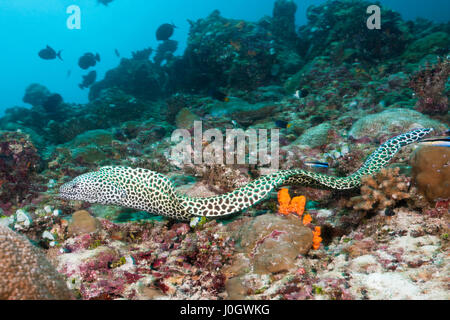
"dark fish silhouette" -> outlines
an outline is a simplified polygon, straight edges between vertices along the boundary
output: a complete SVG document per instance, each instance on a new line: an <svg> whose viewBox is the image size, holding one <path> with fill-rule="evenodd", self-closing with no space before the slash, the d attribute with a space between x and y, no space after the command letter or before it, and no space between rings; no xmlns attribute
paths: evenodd
<svg viewBox="0 0 450 320"><path fill-rule="evenodd" d="M114 0L97 0L97 2L102 4L106 6Z"/></svg>
<svg viewBox="0 0 450 320"><path fill-rule="evenodd" d="M95 82L97 75L96 71L94 70L92 71L90 71L87 75L83 76L83 82L80 84L79 85L80 89L88 88L90 86Z"/></svg>
<svg viewBox="0 0 450 320"><path fill-rule="evenodd" d="M156 36L157 40L164 41L162 40L167 40L173 35L174 29L176 27L173 23L171 24L166 23L164 24L163 24L159 27L158 28L156 32Z"/></svg>
<svg viewBox="0 0 450 320"><path fill-rule="evenodd" d="M389 207L387 209L386 207L384 214L385 212L385 216L390 216L388 217L393 216L395 215L394 209L393 211L393 208Z"/></svg>
<svg viewBox="0 0 450 320"><path fill-rule="evenodd" d="M61 56L61 49L57 54L56 51L49 46L47 45L45 49L40 50L38 54L40 58L44 59L45 60L52 60L56 58L57 56L62 62L63 60Z"/></svg>
<svg viewBox="0 0 450 320"><path fill-rule="evenodd" d="M220 101L227 102L229 101L227 94L226 94L221 91L217 89L214 88L210 90L210 93L211 97L215 99Z"/></svg>
<svg viewBox="0 0 450 320"><path fill-rule="evenodd" d="M276 126L280 128L284 128L283 129L291 127L291 124L289 122L282 120L276 120L274 121Z"/></svg>
<svg viewBox="0 0 450 320"><path fill-rule="evenodd" d="M84 55L79 58L78 64L80 68L84 69L84 70L89 68L95 66L97 62L100 62L100 55L97 53L95 56L94 54L89 52L90 53L85 53Z"/></svg>
<svg viewBox="0 0 450 320"><path fill-rule="evenodd" d="M115 51L114 51L116 56L119 57L120 57L120 54L118 50L116 48Z"/></svg>

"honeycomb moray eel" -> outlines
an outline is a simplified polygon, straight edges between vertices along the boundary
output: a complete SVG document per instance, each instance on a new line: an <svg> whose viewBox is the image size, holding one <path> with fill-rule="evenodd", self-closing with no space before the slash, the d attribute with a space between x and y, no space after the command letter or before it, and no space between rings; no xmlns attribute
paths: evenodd
<svg viewBox="0 0 450 320"><path fill-rule="evenodd" d="M401 147L416 142L433 130L429 127L408 132L390 139L378 147L355 173L345 177L336 177L300 169L282 170L259 178L238 189L222 195L203 198L188 197L178 193L169 178L159 173L145 169L119 166L111 166L103 167L96 171L81 175L60 187L60 198L71 200L79 200L108 205L115 205L142 210L155 214L167 216L181 220L188 220L196 216L219 217L235 213L248 208L268 197L271 191L283 185L301 185L334 190L345 190L357 188L361 183L361 177L374 174L387 165Z"/></svg>

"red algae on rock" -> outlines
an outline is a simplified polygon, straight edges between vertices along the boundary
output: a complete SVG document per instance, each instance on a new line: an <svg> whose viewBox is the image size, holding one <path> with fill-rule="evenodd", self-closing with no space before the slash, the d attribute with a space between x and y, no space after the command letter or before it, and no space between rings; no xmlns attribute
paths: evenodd
<svg viewBox="0 0 450 320"><path fill-rule="evenodd" d="M32 198L37 197L37 192L42 190L37 190L36 186L40 178L37 174L41 159L32 141L30 136L20 132L7 132L0 131L0 207L6 214L11 214L15 211L10 209L25 201L30 202Z"/></svg>

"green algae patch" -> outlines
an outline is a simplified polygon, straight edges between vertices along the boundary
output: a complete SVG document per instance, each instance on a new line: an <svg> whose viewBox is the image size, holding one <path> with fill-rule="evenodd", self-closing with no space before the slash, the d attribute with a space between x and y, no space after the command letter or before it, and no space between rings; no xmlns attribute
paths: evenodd
<svg viewBox="0 0 450 320"><path fill-rule="evenodd" d="M112 133L106 130L102 130L101 129L97 130L91 130L77 136L70 144L78 147L90 145L94 145L101 146L109 145L113 142L113 137Z"/></svg>
<svg viewBox="0 0 450 320"><path fill-rule="evenodd" d="M410 44L405 52L402 56L405 60L410 61L418 61L423 57L432 53L437 54L443 53L449 50L450 44L450 35L446 32L438 31L440 32L435 32L415 41Z"/></svg>

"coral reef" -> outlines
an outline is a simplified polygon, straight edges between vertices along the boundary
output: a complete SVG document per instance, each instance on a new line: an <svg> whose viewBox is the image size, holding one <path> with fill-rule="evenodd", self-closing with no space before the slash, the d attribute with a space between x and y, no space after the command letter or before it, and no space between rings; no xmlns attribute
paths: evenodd
<svg viewBox="0 0 450 320"><path fill-rule="evenodd" d="M0 225L0 258L2 262L0 265L0 271L2 275L0 278L0 299L20 300L62 300L73 299L73 294L67 287L62 277L50 263L39 249L35 247L23 236L17 234L8 228Z"/></svg>
<svg viewBox="0 0 450 320"><path fill-rule="evenodd" d="M402 56L403 59L411 61L416 61L420 59L426 55L434 54L439 55L445 55L449 51L450 47L449 33L444 31L437 31L422 37L421 37L409 44Z"/></svg>
<svg viewBox="0 0 450 320"><path fill-rule="evenodd" d="M429 201L448 200L450 197L450 150L445 147L432 147L422 146L416 150L411 160L413 181L416 185L421 193L425 194Z"/></svg>
<svg viewBox="0 0 450 320"><path fill-rule="evenodd" d="M431 66L427 64L424 69L419 71L412 76L409 85L414 91L418 98L416 109L421 112L427 114L446 114L448 111L448 90L445 94L445 85L450 74L450 60L447 58L442 60L438 60L437 64Z"/></svg>
<svg viewBox="0 0 450 320"><path fill-rule="evenodd" d="M283 217L268 214L259 216L243 224L236 235L237 243L240 249L247 257L249 264L245 267L251 269L255 272L264 274L285 271L295 267L295 259L300 254L306 254L312 246L313 238L313 234L310 229L304 226L300 218L292 215ZM246 270L236 270L236 275ZM235 261L239 264L241 262Z"/></svg>
<svg viewBox="0 0 450 320"><path fill-rule="evenodd" d="M376 61L397 56L402 53L411 37L408 25L403 21L398 13L381 6L381 15L383 19L383 28L372 30L366 27L366 10L372 3L365 1L328 1L324 4L308 7L306 14L309 23L299 28L301 49L307 56L312 57L320 55L339 55L339 61L350 61L356 59L363 61Z"/></svg>
<svg viewBox="0 0 450 320"><path fill-rule="evenodd" d="M300 217L302 217L305 209L306 200L305 196L301 196L295 197L291 199L288 189L282 188L278 193L278 203L279 205L278 212L284 215L287 215L291 213L295 213ZM303 220L304 225L308 224L311 220L310 215L309 218Z"/></svg>
<svg viewBox="0 0 450 320"><path fill-rule="evenodd" d="M74 238L68 238L62 245L64 253L55 253L59 271L66 275L83 299L111 299L120 297L132 299L170 298L195 298L219 296L223 292L225 275L219 269L228 263L233 252L233 242L226 234L223 226L211 221L196 232L189 232L189 225L183 224L152 223L136 224L131 223L116 224L100 219L102 227L93 233L82 234Z"/></svg>
<svg viewBox="0 0 450 320"><path fill-rule="evenodd" d="M100 223L97 219L90 215L89 211L84 210L80 210L72 213L72 220L68 227L67 231L69 235L74 235L95 232L100 227Z"/></svg>
<svg viewBox="0 0 450 320"><path fill-rule="evenodd" d="M275 38L266 24L253 23L241 20L223 18L218 11L214 11L207 18L192 22L187 47L183 57L189 70L198 70L197 75L201 75L201 78L197 77L190 81L191 85L209 87L211 81L217 86L222 86L238 88L253 88L263 85L273 78L277 62L276 54L279 50L275 44Z"/></svg>
<svg viewBox="0 0 450 320"><path fill-rule="evenodd" d="M57 197L58 187L78 175L112 164L147 169L166 174L177 187L177 193L207 198L231 191L273 170L266 163L246 164L195 164L178 162L171 154L171 134L176 128L187 129L192 136L194 120L202 122L202 130L218 129L225 135L229 129L276 129L279 147L279 169L298 168L334 176L347 176L354 172L381 143L396 135L418 128L434 128L437 136L450 129L448 107L449 85L449 25L425 20L405 21L400 15L381 4L382 29L370 31L366 26L368 1L333 0L307 8L307 23L297 28L294 23L298 3L287 0L275 0L272 14L254 22L222 16L218 11L191 22L186 50L177 56L178 42L165 39L155 50L145 46L125 58L90 88L88 104L76 104L38 83L29 84L22 99L28 106L11 106L0 120L0 273L0 298L49 299L204 299L448 299L449 165L449 148L411 145L402 149L384 171L364 178L361 189L343 192L298 186L273 191L268 199L241 213L213 221L198 216L186 224L140 211L75 201L64 201ZM203 149L214 143L202 136ZM225 142L224 155L233 146ZM23 269L10 271L14 267L20 262ZM270 154L259 160L271 160Z"/></svg>
<svg viewBox="0 0 450 320"><path fill-rule="evenodd" d="M319 147L327 144L329 139L328 138L328 134L331 127L330 123L325 122L321 124L310 128L305 131L294 143L310 146L312 148Z"/></svg>
<svg viewBox="0 0 450 320"><path fill-rule="evenodd" d="M44 86L36 83L32 84L30 84L26 89L25 96L24 94L23 101L30 104L35 107L38 106L42 106L45 100L46 101L50 95L50 91Z"/></svg>
<svg viewBox="0 0 450 320"><path fill-rule="evenodd" d="M187 109L192 100L189 95L178 94L176 94L166 99L167 110L166 115L166 119L168 122L173 124L179 111L185 108Z"/></svg>
<svg viewBox="0 0 450 320"><path fill-rule="evenodd" d="M356 197L351 198L348 205L352 207L356 210L360 210L369 211L373 210L378 211L384 211L393 208L399 202L412 196L408 192L411 180L404 176L399 175L400 168L396 168L394 169L384 169L374 177L367 177L363 178L363 185L361 188L361 195Z"/></svg>
<svg viewBox="0 0 450 320"><path fill-rule="evenodd" d="M160 66L165 59L168 64L171 59L174 59L173 53L177 50L178 46L178 42L174 40L165 40L158 46L156 54L154 58L153 58L156 65Z"/></svg>
<svg viewBox="0 0 450 320"><path fill-rule="evenodd" d="M137 60L149 60L150 57L153 52L153 49L150 47L148 48L132 52L132 59Z"/></svg>
<svg viewBox="0 0 450 320"><path fill-rule="evenodd" d="M40 179L37 174L40 166L40 157L29 136L19 132L12 132L0 131L0 207L6 215L6 213L11 214L17 206L21 206L26 203L31 201L36 196L39 191L46 191L39 187L38 183Z"/></svg>
<svg viewBox="0 0 450 320"><path fill-rule="evenodd" d="M154 100L163 96L163 87L166 80L163 71L153 63L147 59L142 59L141 55L148 56L147 49L142 53L136 54L137 58L129 59L123 58L118 67L107 72L104 79L95 83L90 87L89 98L92 101L101 96L101 92L102 90L115 87L121 90L125 93L144 100Z"/></svg>
<svg viewBox="0 0 450 320"><path fill-rule="evenodd" d="M349 135L356 140L366 137L375 138L379 138L387 132L391 133L404 131L418 126L435 128L438 132L445 128L443 124L439 122L429 118L421 113L413 110L403 109L390 109L376 114L368 115L355 122L349 132Z"/></svg>
<svg viewBox="0 0 450 320"><path fill-rule="evenodd" d="M297 5L293 1L287 0L277 0L274 4L273 12L273 16L271 28L272 28L272 32L278 41L291 41L296 38L295 23L295 14L297 9Z"/></svg>
<svg viewBox="0 0 450 320"><path fill-rule="evenodd" d="M256 110L251 110L237 111L232 114L233 118L237 119L236 121L242 125L247 127L248 126L253 124L257 121L266 118L271 114L277 109L277 107L272 105L268 105L260 108Z"/></svg>

